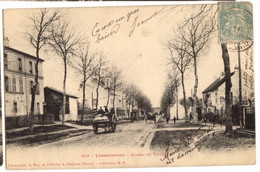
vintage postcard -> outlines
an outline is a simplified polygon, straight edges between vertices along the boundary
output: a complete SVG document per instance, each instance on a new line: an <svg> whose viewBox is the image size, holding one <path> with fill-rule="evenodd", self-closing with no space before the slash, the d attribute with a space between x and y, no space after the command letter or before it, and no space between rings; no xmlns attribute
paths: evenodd
<svg viewBox="0 0 260 172"><path fill-rule="evenodd" d="M0 115L1 113L0 118L0 166L2 166L3 162L3 139L2 135L3 137L2 128L2 96L1 81L2 81L1 76L1 72L2 74L1 70L2 66L2 62L0 60ZM0 56L1 58L1 54Z"/></svg>
<svg viewBox="0 0 260 172"><path fill-rule="evenodd" d="M3 49L4 61L4 77L6 145L6 165L8 169L55 169L100 168L160 167L181 166L242 165L254 164L256 160L255 132L254 53L252 4L243 2L226 2L215 4L155 6L71 8L31 9L8 9L3 11L4 43Z"/></svg>
<svg viewBox="0 0 260 172"><path fill-rule="evenodd" d="M152 1L150 0L0 0L1 1L40 1L44 2L49 1ZM234 0L167 0L170 1L236 1ZM161 0L151 0L154 1L163 1Z"/></svg>

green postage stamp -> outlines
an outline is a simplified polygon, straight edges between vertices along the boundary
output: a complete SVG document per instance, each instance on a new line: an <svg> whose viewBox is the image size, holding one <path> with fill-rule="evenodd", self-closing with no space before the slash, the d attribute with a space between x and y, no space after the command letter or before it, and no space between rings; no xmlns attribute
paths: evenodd
<svg viewBox="0 0 260 172"><path fill-rule="evenodd" d="M220 31L219 29L220 36L220 42L225 42L229 41L236 42L253 40L253 21L252 8L252 4L248 2L225 2L223 3L219 3L219 23Z"/></svg>

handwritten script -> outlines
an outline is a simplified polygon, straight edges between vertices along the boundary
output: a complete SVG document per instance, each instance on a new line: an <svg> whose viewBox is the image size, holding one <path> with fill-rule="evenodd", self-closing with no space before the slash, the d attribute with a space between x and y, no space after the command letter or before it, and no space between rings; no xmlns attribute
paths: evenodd
<svg viewBox="0 0 260 172"><path fill-rule="evenodd" d="M166 143L166 147L164 157L161 159L159 160L167 162L166 163L166 164L170 164L173 163L189 154L195 150L198 149L198 151L200 151L201 145L210 137L215 135L215 132L211 131L214 129L212 128L211 128L207 130L201 130L201 128L199 128L198 131L202 131L197 136L193 137L192 137L189 135L181 137L180 140L181 144L175 149L171 151L170 152L170 147L176 146L174 141L169 141Z"/></svg>
<svg viewBox="0 0 260 172"><path fill-rule="evenodd" d="M98 43L99 43L110 37L114 36L114 35L118 34L119 30L120 30L122 25L128 23L130 23L129 33L128 36L131 37L134 33L136 29L137 28L142 26L149 22L155 18L162 12L164 8L159 9L161 10L156 11L144 18L141 18L140 15L140 10L141 9L137 8L133 10L128 12L124 15L117 17L116 18L111 20L104 24L99 23L101 22L96 22L92 29L91 35L93 36L91 37L95 37L95 42Z"/></svg>

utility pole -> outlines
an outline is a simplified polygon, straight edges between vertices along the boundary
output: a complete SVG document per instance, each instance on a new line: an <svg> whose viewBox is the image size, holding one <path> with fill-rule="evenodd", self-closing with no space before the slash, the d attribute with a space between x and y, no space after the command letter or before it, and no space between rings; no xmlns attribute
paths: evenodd
<svg viewBox="0 0 260 172"><path fill-rule="evenodd" d="M241 77L242 79L241 72L241 63L240 48L240 42L238 42L238 63L239 67L238 65L239 71L239 100L240 116L240 128L241 128L245 127L243 125L243 116L242 101L242 81Z"/></svg>

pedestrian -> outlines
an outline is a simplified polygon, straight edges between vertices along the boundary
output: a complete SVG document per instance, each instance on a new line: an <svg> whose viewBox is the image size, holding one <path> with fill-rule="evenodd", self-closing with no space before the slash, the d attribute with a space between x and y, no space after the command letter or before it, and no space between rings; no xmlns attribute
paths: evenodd
<svg viewBox="0 0 260 172"><path fill-rule="evenodd" d="M192 112L190 112L190 122L192 119Z"/></svg>
<svg viewBox="0 0 260 172"><path fill-rule="evenodd" d="M111 114L115 114L115 112L114 108L111 108L110 112Z"/></svg>
<svg viewBox="0 0 260 172"><path fill-rule="evenodd" d="M108 106L104 106L105 109L105 113L108 113L109 111L107 107Z"/></svg>
<svg viewBox="0 0 260 172"><path fill-rule="evenodd" d="M215 113L214 115L213 113L212 118L213 127L215 127L216 117Z"/></svg>
<svg viewBox="0 0 260 172"><path fill-rule="evenodd" d="M100 114L104 115L104 111L101 106L99 110L98 109L98 114Z"/></svg>
<svg viewBox="0 0 260 172"><path fill-rule="evenodd" d="M168 107L166 115L166 123L168 123L170 119L170 108Z"/></svg>
<svg viewBox="0 0 260 172"><path fill-rule="evenodd" d="M173 121L174 119L174 123L176 123L176 117L174 115Z"/></svg>
<svg viewBox="0 0 260 172"><path fill-rule="evenodd" d="M203 118L205 124L206 126L207 118L206 117Z"/></svg>

